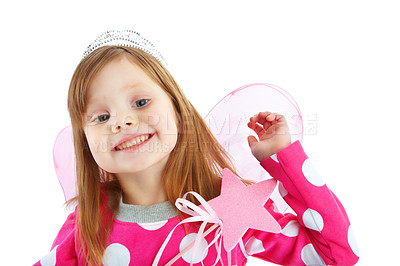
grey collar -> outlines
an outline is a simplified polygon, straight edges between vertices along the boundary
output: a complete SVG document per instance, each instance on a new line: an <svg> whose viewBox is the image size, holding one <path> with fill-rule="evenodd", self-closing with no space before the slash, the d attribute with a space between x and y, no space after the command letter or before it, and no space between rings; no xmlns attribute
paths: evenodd
<svg viewBox="0 0 400 266"><path fill-rule="evenodd" d="M167 220L171 218L176 217L178 213L175 207L168 201L149 206L134 205L128 204L123 203L121 195L120 199L119 208L116 215L116 219L124 222L139 223L152 223Z"/></svg>

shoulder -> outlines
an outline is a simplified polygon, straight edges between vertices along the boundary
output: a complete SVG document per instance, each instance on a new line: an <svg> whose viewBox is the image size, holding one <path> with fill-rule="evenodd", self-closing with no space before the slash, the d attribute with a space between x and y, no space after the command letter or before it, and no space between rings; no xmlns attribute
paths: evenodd
<svg viewBox="0 0 400 266"><path fill-rule="evenodd" d="M78 210L77 206L76 205L73 212L69 213L61 229L62 230L71 230L75 229L75 225L77 224Z"/></svg>
<svg viewBox="0 0 400 266"><path fill-rule="evenodd" d="M64 242L64 243L73 241L74 235L76 230L77 220L77 207L75 207L75 209L72 213L68 214L68 215L64 223L58 233L52 245L52 250L55 246L59 245Z"/></svg>

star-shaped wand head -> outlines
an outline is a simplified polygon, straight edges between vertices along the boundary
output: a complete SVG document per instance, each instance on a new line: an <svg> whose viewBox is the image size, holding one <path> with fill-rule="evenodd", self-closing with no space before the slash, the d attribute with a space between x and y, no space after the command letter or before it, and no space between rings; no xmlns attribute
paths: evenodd
<svg viewBox="0 0 400 266"><path fill-rule="evenodd" d="M223 168L222 180L221 195L207 202L216 213L218 217L223 223L223 230L222 234L225 251L230 251L234 248L249 228L269 232L278 233L282 230L279 224L267 210L264 206L276 186L277 181L273 179L265 180L249 186L247 186L234 174L228 168Z"/></svg>

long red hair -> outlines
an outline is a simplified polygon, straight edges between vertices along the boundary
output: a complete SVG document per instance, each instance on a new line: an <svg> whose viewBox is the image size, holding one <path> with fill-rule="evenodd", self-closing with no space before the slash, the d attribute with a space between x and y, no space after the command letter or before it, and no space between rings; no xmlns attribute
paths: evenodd
<svg viewBox="0 0 400 266"><path fill-rule="evenodd" d="M101 265L103 256L112 227L114 216L117 212L122 190L115 176L99 168L91 154L83 128L87 101L86 93L93 78L105 65L111 61L124 56L139 67L166 92L173 104L180 129L177 143L170 155L162 174L162 181L168 200L174 205L177 198L182 197L187 191L194 191L200 194L205 200L209 200L219 195L222 169L227 168L237 175L231 159L224 149L215 138L201 116L186 97L183 92L169 72L157 59L141 50L136 48L117 46L105 46L97 49L84 58L78 65L72 76L68 96L68 109L70 114L73 131L76 160L78 195L73 201L77 200L78 223L78 240L81 254L89 265ZM199 203L193 196L189 194L189 198L192 202ZM104 202L102 193L109 197L108 202ZM249 184L253 182L242 179L244 183ZM178 211L181 218L183 214Z"/></svg>

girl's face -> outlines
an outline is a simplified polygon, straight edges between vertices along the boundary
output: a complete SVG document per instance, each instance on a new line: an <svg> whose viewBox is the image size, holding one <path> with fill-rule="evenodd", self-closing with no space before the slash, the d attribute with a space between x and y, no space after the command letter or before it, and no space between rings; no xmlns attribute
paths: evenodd
<svg viewBox="0 0 400 266"><path fill-rule="evenodd" d="M100 167L108 172L117 174L122 173L135 173L153 167L157 167L161 169L166 162L170 153L174 148L177 142L178 131L177 126L177 120L172 102L162 88L152 81L140 68L125 57L121 57L108 63L93 79L88 89L87 96L87 105L85 129L84 129L90 150L96 162Z"/></svg>

